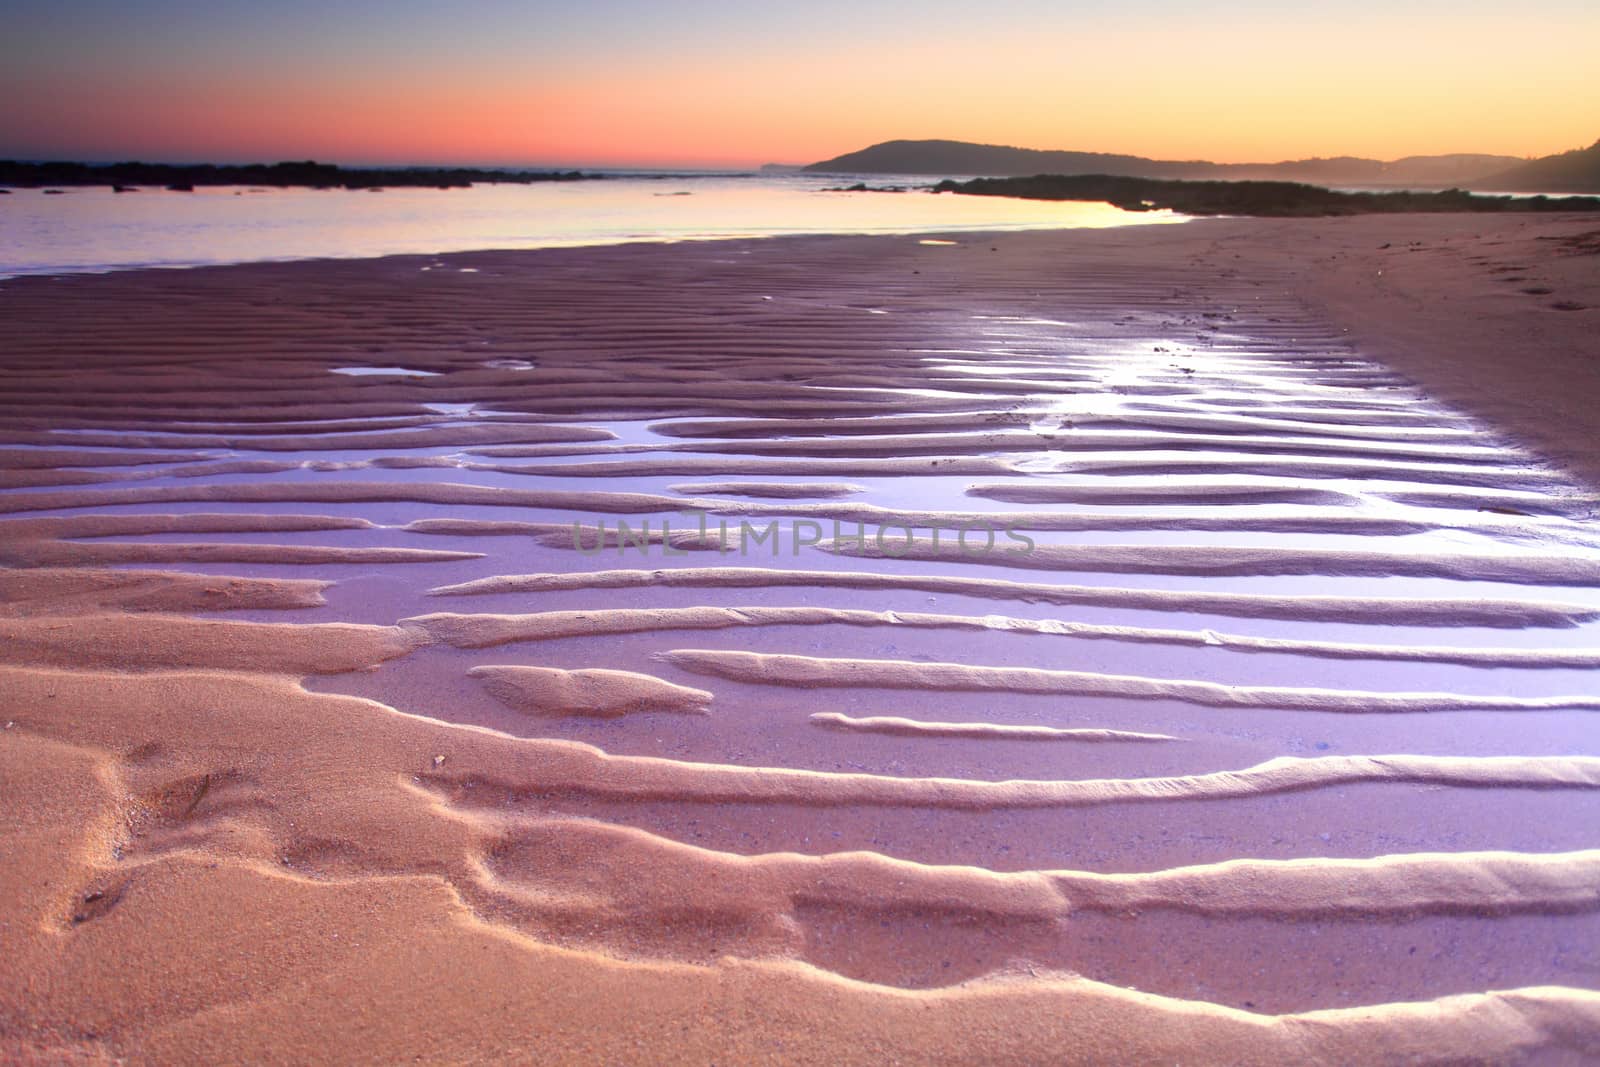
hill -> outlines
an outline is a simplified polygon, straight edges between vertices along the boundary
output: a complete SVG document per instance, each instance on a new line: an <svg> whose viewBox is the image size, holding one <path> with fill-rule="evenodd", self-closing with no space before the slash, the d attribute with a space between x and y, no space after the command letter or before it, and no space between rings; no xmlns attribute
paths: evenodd
<svg viewBox="0 0 1600 1067"><path fill-rule="evenodd" d="M1138 156L1074 151L1052 151L944 140L893 140L807 166L805 171L817 173L955 175L1014 177L1041 174L1093 174L1147 178L1233 180L1286 180L1338 185L1456 186L1515 165L1516 157L1474 154L1416 156L1390 161L1350 157L1320 158L1272 163L1221 164L1202 160L1158 160Z"/></svg>
<svg viewBox="0 0 1600 1067"><path fill-rule="evenodd" d="M1600 140L1591 146L1533 160L1490 175L1471 184L1473 188L1509 192L1553 192L1600 193Z"/></svg>

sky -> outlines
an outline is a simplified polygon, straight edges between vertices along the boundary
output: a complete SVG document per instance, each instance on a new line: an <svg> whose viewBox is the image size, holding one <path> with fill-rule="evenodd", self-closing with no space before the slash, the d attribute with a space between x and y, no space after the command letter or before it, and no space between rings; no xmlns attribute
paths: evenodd
<svg viewBox="0 0 1600 1067"><path fill-rule="evenodd" d="M1519 4L1429 0L1223 0L1207 4L1154 0L741 0L456 0L321 0L7 0L0 12L0 158L235 162L309 158L336 163L692 167L814 162L885 140L928 138L1234 162L1344 155L1384 158L1460 151L1536 156L1589 145L1600 137L1600 1L1528 0Z"/></svg>

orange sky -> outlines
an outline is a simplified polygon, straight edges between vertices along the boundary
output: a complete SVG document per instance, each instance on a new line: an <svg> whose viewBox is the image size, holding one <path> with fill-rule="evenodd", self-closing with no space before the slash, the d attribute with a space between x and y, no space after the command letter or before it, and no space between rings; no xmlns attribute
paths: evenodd
<svg viewBox="0 0 1600 1067"><path fill-rule="evenodd" d="M260 5L152 0L149 4L26 0L0 48L0 155L24 158L262 159L311 158L347 162L694 166L814 161L891 138L940 138L1237 162L1345 154L1381 157L1460 151L1539 155L1587 145L1600 136L1600 78L1591 73L1600 32L1600 4L1556 0L1522 5L1347 2L1295 13L1248 0L1211 5L1005 2L983 7L926 0L917 7L823 0L758 9L703 0L678 4L596 0L579 13L499 0L472 0L445 16L441 5L353 3L333 13L307 4Z"/></svg>

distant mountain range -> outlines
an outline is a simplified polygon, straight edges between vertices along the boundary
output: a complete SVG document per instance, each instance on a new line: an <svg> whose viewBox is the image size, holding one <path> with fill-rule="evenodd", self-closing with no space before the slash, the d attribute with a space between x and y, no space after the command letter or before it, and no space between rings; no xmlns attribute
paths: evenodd
<svg viewBox="0 0 1600 1067"><path fill-rule="evenodd" d="M1184 180L1274 180L1330 185L1426 188L1466 187L1512 191L1600 192L1600 142L1592 148L1529 162L1512 156L1477 154L1415 156L1389 161L1349 157L1319 158L1271 163L1220 164L1201 160L1157 160L1138 156L1074 151L1050 151L944 140L896 140L806 166L811 173L892 174L1005 177L1084 174Z"/></svg>

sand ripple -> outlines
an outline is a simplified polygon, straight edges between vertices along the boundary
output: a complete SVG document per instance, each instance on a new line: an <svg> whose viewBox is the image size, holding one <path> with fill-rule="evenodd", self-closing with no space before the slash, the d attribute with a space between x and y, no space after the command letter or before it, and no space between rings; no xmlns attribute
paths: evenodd
<svg viewBox="0 0 1600 1067"><path fill-rule="evenodd" d="M1213 1062L1465 1062L1600 1056L1600 985L1588 946L1600 943L1600 753L1593 736L1600 602L1595 495L1357 350L1257 265L1198 270L1156 248L1072 258L1040 235L953 245L847 239L469 256L474 272L423 271L409 258L5 282L0 429L0 841L0 1060L304 1061L308 1034L331 1059L618 1058L621 1047L711 1059ZM330 372L357 360L419 369L426 377L351 377ZM957 531L1025 534L975 553Z"/></svg>

